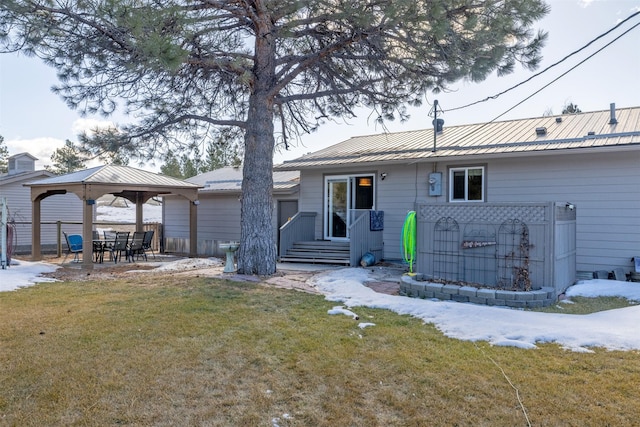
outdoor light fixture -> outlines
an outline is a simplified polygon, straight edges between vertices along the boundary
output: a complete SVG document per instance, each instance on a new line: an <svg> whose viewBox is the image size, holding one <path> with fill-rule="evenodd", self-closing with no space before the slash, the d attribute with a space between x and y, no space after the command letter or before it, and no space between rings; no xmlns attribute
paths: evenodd
<svg viewBox="0 0 640 427"><path fill-rule="evenodd" d="M386 176L387 178L387 173L385 172L381 173L380 176L381 180L385 180Z"/></svg>
<svg viewBox="0 0 640 427"><path fill-rule="evenodd" d="M566 204L566 208L570 210L574 210L575 208L575 206L571 203L567 202Z"/></svg>
<svg viewBox="0 0 640 427"><path fill-rule="evenodd" d="M366 177L364 178L359 178L359 185L363 187L370 187L372 184L371 178Z"/></svg>
<svg viewBox="0 0 640 427"><path fill-rule="evenodd" d="M193 204L197 206L201 203L200 202L199 200L195 200L194 202L193 200Z"/></svg>

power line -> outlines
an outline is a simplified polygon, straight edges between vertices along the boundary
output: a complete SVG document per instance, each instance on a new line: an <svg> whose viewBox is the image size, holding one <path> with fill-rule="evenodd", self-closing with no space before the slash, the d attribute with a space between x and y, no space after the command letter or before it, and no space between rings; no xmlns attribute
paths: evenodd
<svg viewBox="0 0 640 427"><path fill-rule="evenodd" d="M523 81L495 95L458 107L445 110L445 112L454 111L462 109L497 98L502 95L530 81L534 78L546 72L552 68L560 64L588 47L603 37L607 35L631 19L640 14L640 11L634 13L610 29L596 37L580 48L572 52L561 59ZM624 35L629 31L625 31Z"/></svg>
<svg viewBox="0 0 640 427"><path fill-rule="evenodd" d="M640 22L639 22L624 32L578 63L551 81L505 111L479 127L470 131L450 144L454 145L458 142L469 137L514 109L537 94L569 73L615 42L628 33L640 25ZM640 12L633 14L636 15L640 14ZM445 111L451 111L450 109Z"/></svg>

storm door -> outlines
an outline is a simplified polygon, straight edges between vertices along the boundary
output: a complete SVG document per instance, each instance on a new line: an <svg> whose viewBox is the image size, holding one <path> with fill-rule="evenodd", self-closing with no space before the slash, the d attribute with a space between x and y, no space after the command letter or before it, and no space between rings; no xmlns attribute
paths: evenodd
<svg viewBox="0 0 640 427"><path fill-rule="evenodd" d="M364 175L344 176L329 176L325 178L324 238L328 240L348 240L349 236L348 232L351 222L356 218L374 208L374 179L375 175L369 174Z"/></svg>

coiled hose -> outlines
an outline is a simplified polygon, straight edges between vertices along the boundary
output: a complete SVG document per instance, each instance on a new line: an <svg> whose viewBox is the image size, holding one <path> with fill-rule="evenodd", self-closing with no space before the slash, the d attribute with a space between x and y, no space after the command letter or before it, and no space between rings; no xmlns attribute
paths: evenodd
<svg viewBox="0 0 640 427"><path fill-rule="evenodd" d="M413 264L415 259L416 247L416 211L409 211L407 214L402 228L401 241L403 260L409 264L409 269L410 273L413 273Z"/></svg>

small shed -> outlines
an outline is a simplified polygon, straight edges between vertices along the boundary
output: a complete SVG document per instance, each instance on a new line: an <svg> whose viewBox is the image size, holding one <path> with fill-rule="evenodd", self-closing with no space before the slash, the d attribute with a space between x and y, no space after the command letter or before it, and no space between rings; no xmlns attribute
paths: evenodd
<svg viewBox="0 0 640 427"><path fill-rule="evenodd" d="M190 245L189 250L190 257L196 255L198 189L200 186L174 178L126 166L106 165L40 180L24 184L31 188L32 213L32 259L37 260L42 259L41 252L40 220L41 216L41 201L52 195L74 193L83 203L83 241L92 241L93 221L93 210L97 199L106 194L122 197L136 204L136 230L142 231L143 223L143 204L153 197L173 194L189 200ZM92 245L83 245L83 267L92 269Z"/></svg>
<svg viewBox="0 0 640 427"><path fill-rule="evenodd" d="M12 245L12 253L31 253L31 231L32 205L30 197L30 190L24 184L54 176L52 172L42 169L36 170L35 163L38 159L30 154L25 152L13 155L8 158L8 172L0 175L0 195L6 199L9 220L13 227L13 236L15 241ZM57 235L55 223L61 220L78 223L82 221L81 201L72 194L49 198L42 203L41 228L42 226L41 246L45 249L55 249L57 245ZM75 233L81 232L81 226L71 225L70 229Z"/></svg>

